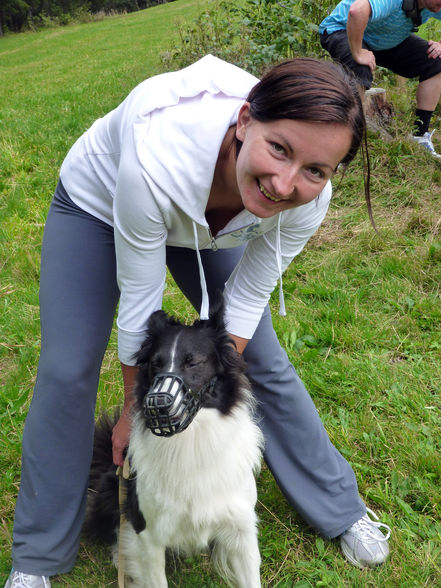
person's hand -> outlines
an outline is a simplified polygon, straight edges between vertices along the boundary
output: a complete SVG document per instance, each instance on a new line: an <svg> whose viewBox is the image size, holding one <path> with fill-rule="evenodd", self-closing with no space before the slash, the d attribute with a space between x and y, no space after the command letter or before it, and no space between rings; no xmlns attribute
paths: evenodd
<svg viewBox="0 0 441 588"><path fill-rule="evenodd" d="M428 47L427 54L429 58L436 59L441 57L441 43L435 41L429 40L428 43Z"/></svg>
<svg viewBox="0 0 441 588"><path fill-rule="evenodd" d="M376 67L376 62L375 58L374 53L367 49L361 48L359 52L355 55L353 55L354 60L357 64L368 66L373 73Z"/></svg>
<svg viewBox="0 0 441 588"><path fill-rule="evenodd" d="M112 443L113 461L115 465L122 466L124 462L124 452L129 443L131 427L131 414L130 407L125 406L119 419L113 429L112 436Z"/></svg>

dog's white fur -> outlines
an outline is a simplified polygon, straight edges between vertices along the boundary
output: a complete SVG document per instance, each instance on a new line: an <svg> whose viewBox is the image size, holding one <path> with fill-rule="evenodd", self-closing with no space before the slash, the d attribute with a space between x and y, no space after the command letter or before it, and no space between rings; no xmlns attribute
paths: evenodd
<svg viewBox="0 0 441 588"><path fill-rule="evenodd" d="M260 469L263 436L251 414L252 402L249 391L245 391L248 402L235 406L230 415L224 416L217 410L201 408L188 430L167 438L155 436L145 426L142 416L135 415L129 450L129 455L136 474L136 487L140 510L146 521L146 528L138 535L128 523L123 526L119 539L127 573L131 578L133 588L164 588L168 586L165 571L165 548L188 554L197 553L212 547L212 560L217 570L229 585L239 588L260 588L260 555L258 545L255 507L257 496L254 474Z"/></svg>

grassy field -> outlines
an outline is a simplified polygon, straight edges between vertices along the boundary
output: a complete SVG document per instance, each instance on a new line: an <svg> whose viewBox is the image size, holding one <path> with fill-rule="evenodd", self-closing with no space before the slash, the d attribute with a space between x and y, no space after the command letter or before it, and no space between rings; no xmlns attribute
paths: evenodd
<svg viewBox="0 0 441 588"><path fill-rule="evenodd" d="M440 456L441 320L441 165L407 141L416 84L389 77L382 81L396 110L386 138L371 132L369 138L372 172L372 200L378 235L370 227L363 198L362 167L359 157L343 177L336 177L332 208L321 229L287 271L284 282L288 317L277 316L277 292L274 297L274 321L277 332L312 396L334 444L352 464L364 499L392 528L390 561L376 571L361 571L345 563L337 542L326 542L314 534L284 500L269 472L264 469L259 479L260 542L263 586L274 588L339 587L397 587L416 588L441 586ZM20 439L36 373L39 345L38 284L40 246L45 218L63 157L74 140L97 118L118 104L139 81L161 70L160 53L173 45L177 19L191 20L200 8L196 0L179 0L147 10L91 23L0 38L0 472L0 586L9 572L13 512L20 476ZM82 543L77 565L69 575L53 579L53 587L116 587L116 574L104 549ZM221 585L204 556L196 559L170 561L170 586L207 588ZM97 408L118 404L122 394L114 334L104 361ZM172 282L168 282L164 307L190 320L194 315ZM433 125L441 130L438 110Z"/></svg>

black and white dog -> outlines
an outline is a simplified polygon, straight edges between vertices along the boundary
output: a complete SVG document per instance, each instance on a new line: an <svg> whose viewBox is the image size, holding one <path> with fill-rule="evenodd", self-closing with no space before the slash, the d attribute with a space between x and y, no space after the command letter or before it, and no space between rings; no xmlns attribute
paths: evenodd
<svg viewBox="0 0 441 588"><path fill-rule="evenodd" d="M87 536L114 544L114 562L118 565L118 550L115 546L120 541L119 552L125 560L125 570L131 586L139 588L164 588L168 586L165 571L165 549L187 554L192 554L208 549L216 569L229 585L244 588L260 588L260 556L258 547L255 505L257 496L254 474L259 470L263 444L262 434L253 418L254 405L242 358L236 351L224 327L222 307L220 303L208 320L185 326L162 311L153 312L148 324L148 334L137 356L139 370L131 436L128 452L132 472L125 511L127 522L119 533L119 513L116 469L112 462L111 435L115 420L105 416L97 423L85 529Z"/></svg>

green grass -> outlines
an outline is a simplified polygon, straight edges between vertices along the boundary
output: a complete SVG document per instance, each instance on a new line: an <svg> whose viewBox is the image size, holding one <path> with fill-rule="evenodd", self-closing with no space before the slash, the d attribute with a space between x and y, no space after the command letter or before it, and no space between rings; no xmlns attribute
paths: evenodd
<svg viewBox="0 0 441 588"><path fill-rule="evenodd" d="M361 161L357 159L342 179L337 178L334 201L325 223L287 272L284 281L288 317L277 316L277 292L273 304L275 328L312 396L334 444L353 465L363 498L393 529L390 561L375 571L359 571L345 562L336 542L325 542L310 530L286 502L266 468L258 481L263 585L273 588L325 586L420 587L441 585L440 431L441 333L441 166L407 141L415 85L386 75L383 81L396 110L387 142L371 132L369 139L372 167L372 199L378 234L369 225L362 194ZM191 20L200 7L194 0L180 0L147 10L102 21L0 38L0 421L1 515L0 538L0 586L9 571L13 512L19 480L20 440L35 377L39 348L38 285L40 244L44 222L62 160L69 146L91 122L118 104L136 83L161 70L160 54L173 44L177 18ZM70 574L54 579L54 587L116 587L116 575L105 550L82 543L77 565ZM170 586L207 588L221 585L204 557L169 562ZM114 334L105 357L97 407L119 404L122 393ZM189 320L195 316L172 282L168 282L164 307ZM439 127L439 110L434 125Z"/></svg>

